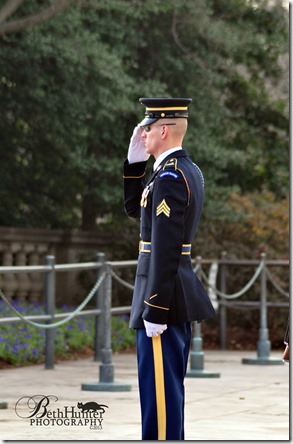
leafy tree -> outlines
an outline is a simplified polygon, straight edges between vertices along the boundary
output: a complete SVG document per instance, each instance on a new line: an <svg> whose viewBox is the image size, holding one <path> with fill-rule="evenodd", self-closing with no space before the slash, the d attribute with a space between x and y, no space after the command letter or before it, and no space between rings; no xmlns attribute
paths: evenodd
<svg viewBox="0 0 293 444"><path fill-rule="evenodd" d="M232 197L271 193L276 201L286 199L288 192L288 106L280 91L280 83L284 76L282 61L288 50L288 12L278 0L273 4L265 0L192 0L163 2L159 0L90 0L78 2L50 20L21 32L3 35L0 50L2 73L0 89L1 106L0 127L2 136L0 173L2 178L0 220L1 225L94 229L97 225L97 218L115 221L126 220L123 210L121 164L126 155L133 126L142 118L143 108L137 103L140 96L188 96L193 98L185 146L193 159L203 171L206 184L206 200L203 223L205 236L217 235L220 240L227 221L236 223L242 217L232 204ZM37 15L43 2L23 2L16 15L17 19Z"/></svg>
<svg viewBox="0 0 293 444"><path fill-rule="evenodd" d="M19 32L20 31L25 30L31 27L44 22L50 19L61 12L65 11L67 9L77 1L75 0L60 0L34 13L30 13L26 16L18 19L11 19L19 8L23 4L25 0L7 0L4 5L1 6L0 11L0 35L2 35Z"/></svg>
<svg viewBox="0 0 293 444"><path fill-rule="evenodd" d="M5 187L1 191L2 212L1 221L2 225L51 227L73 227L82 224L83 228L92 228L97 214L104 215L111 207L111 198L117 200L121 179L114 170L118 168L116 144L123 126L116 123L131 105L128 98L131 81L123 71L122 61L88 29L90 23L84 24L85 17L78 8L67 12L66 17L46 23L41 30L37 28L21 35L5 36L0 58L5 68L1 88L2 107L1 133L5 135L2 146L4 161L1 165L1 177L5 178ZM104 189L99 186L102 182Z"/></svg>

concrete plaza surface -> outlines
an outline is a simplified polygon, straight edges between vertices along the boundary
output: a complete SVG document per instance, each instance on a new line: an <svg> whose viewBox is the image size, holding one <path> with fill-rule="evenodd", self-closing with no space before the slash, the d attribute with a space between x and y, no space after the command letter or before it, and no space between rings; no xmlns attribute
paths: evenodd
<svg viewBox="0 0 293 444"><path fill-rule="evenodd" d="M103 392L82 390L82 384L89 384L99 381L99 364L91 359L61 362L57 363L54 370L45 370L43 365L6 369L0 370L1 391L0 402L6 401L9 408L0 410L0 438L4 441L88 441L99 440L103 441L140 440L140 412L137 376L136 358L134 354L113 354L113 361L115 368L115 383L131 384L131 391L115 392ZM289 441L289 365L252 365L242 364L242 358L256 358L256 352L234 351L208 351L204 353L205 371L221 373L219 377L196 378L186 378L185 439L192 441L259 441ZM106 405L104 413L96 415L103 420L88 421L77 419L66 424L64 417L72 417L74 412L80 415L82 411L76 405L80 403L94 402ZM36 415L29 420L29 411L26 405L27 400L38 395L48 396L50 403L46 408L44 401L38 413L50 410L54 413L47 414L36 423ZM281 352L273 352L271 358L281 358ZM91 427L93 423L102 427ZM30 423L33 418L35 422Z"/></svg>

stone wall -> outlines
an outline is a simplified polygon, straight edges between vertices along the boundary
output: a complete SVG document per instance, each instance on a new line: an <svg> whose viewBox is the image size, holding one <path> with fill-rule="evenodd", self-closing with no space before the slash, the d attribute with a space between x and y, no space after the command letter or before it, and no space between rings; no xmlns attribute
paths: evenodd
<svg viewBox="0 0 293 444"><path fill-rule="evenodd" d="M0 266L29 265L44 265L46 255L54 255L56 264L62 264L95 261L96 252L107 250L113 241L112 236L93 232L88 232L57 230L23 229L0 227ZM0 287L6 296L16 300L34 302L44 302L45 273L0 273ZM87 295L87 282L91 287L94 283L94 275L83 279L83 283L80 282L80 272L56 272L56 299L59 305L75 303L76 299L81 300Z"/></svg>

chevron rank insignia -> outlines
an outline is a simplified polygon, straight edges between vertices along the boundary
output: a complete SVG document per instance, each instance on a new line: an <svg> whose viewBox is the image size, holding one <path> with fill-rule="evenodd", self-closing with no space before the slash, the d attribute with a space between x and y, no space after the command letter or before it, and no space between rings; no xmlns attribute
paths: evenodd
<svg viewBox="0 0 293 444"><path fill-rule="evenodd" d="M167 217L171 216L170 215L170 208L167 204L164 198L161 203L157 206L156 212L156 216L158 216L163 213Z"/></svg>

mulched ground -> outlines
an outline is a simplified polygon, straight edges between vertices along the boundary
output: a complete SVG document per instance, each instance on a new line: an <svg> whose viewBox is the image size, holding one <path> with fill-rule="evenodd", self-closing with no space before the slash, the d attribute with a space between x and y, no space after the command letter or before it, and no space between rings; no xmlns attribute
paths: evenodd
<svg viewBox="0 0 293 444"><path fill-rule="evenodd" d="M257 350L257 343L259 340L259 327L255 328L244 329L236 326L232 326L226 328L226 350ZM213 350L220 349L220 336L218 327L213 327L207 326L203 324L202 333L203 344L203 348L207 350L209 349ZM284 350L283 337L283 333L279 332L269 331L269 339L271 343L271 350Z"/></svg>

